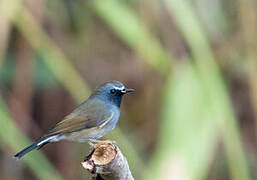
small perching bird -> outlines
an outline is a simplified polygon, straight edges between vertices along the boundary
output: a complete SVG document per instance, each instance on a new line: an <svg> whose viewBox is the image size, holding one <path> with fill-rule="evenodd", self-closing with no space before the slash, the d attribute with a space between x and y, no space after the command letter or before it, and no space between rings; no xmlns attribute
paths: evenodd
<svg viewBox="0 0 257 180"><path fill-rule="evenodd" d="M72 112L61 121L56 124L54 128L37 140L31 145L19 152L14 157L19 159L26 154L34 149L38 149L48 143L52 142L56 142L62 140L67 140L81 142L96 142L100 138L114 129L118 121L120 114L120 106L123 95L133 91L133 89L128 89L121 83L117 81L112 81L102 85L98 88L94 90L90 97L81 104Z"/></svg>

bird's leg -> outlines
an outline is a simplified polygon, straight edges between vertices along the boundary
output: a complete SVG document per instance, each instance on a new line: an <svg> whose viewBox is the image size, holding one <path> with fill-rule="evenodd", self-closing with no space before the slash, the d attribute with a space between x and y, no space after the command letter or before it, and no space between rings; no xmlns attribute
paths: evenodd
<svg viewBox="0 0 257 180"><path fill-rule="evenodd" d="M89 142L89 146L90 145L95 148L96 148L96 144L101 140L93 139L89 139L88 144Z"/></svg>
<svg viewBox="0 0 257 180"><path fill-rule="evenodd" d="M88 144L93 147L94 147L95 149L96 145L90 141L88 141Z"/></svg>
<svg viewBox="0 0 257 180"><path fill-rule="evenodd" d="M116 141L106 140L91 139L90 139L89 140L88 142L89 144L90 145L94 148L96 148L96 144L100 142L107 142L108 143L117 145L117 142Z"/></svg>

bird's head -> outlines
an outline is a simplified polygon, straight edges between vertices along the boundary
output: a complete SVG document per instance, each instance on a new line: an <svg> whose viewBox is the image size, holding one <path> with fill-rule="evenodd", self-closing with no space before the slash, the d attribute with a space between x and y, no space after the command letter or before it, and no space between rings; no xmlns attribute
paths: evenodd
<svg viewBox="0 0 257 180"><path fill-rule="evenodd" d="M129 89L124 86L121 82L117 81L112 81L103 84L94 90L91 96L91 97L98 98L109 103L111 103L119 107L120 107L122 96L127 93L134 91L133 89Z"/></svg>

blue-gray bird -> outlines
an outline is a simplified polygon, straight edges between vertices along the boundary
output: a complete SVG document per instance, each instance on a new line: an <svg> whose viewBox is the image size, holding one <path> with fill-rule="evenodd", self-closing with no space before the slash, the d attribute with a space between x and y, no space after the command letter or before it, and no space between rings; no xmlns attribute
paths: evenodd
<svg viewBox="0 0 257 180"><path fill-rule="evenodd" d="M100 138L114 129L118 121L120 114L120 106L123 95L129 92L133 92L133 89L128 89L121 83L117 81L112 81L102 85L98 88L94 90L90 97L81 104L72 112L61 121L55 125L56 126L36 141L31 145L21 151L14 156L19 159L26 154L34 149L38 149L48 143L52 142L56 142L62 140L67 140L81 142L96 142Z"/></svg>

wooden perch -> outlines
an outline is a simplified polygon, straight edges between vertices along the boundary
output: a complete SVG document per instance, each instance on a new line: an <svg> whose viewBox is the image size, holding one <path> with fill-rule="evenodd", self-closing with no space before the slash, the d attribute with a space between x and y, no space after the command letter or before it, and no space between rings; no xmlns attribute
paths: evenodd
<svg viewBox="0 0 257 180"><path fill-rule="evenodd" d="M110 141L101 141L96 144L96 145L93 151L87 156L82 164L83 167L93 174L97 174L97 176L92 179L103 180L134 180L134 179L130 171L129 166L127 160L121 152L119 148Z"/></svg>

